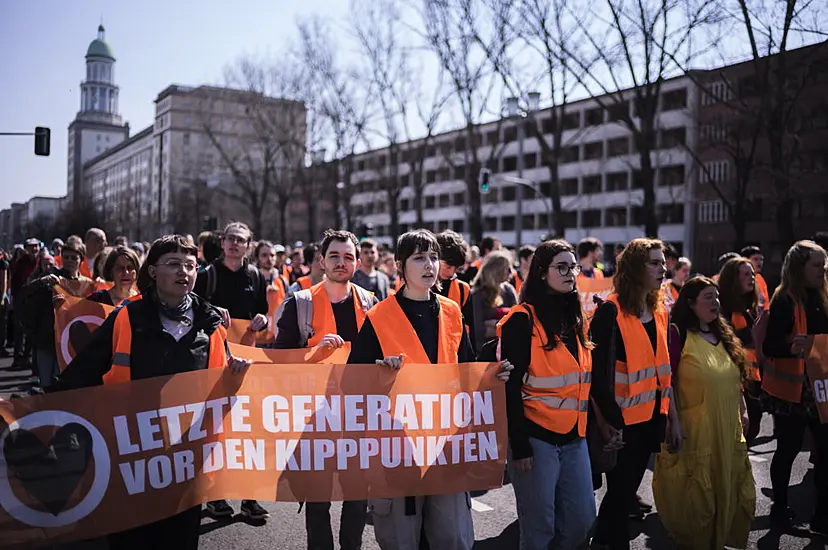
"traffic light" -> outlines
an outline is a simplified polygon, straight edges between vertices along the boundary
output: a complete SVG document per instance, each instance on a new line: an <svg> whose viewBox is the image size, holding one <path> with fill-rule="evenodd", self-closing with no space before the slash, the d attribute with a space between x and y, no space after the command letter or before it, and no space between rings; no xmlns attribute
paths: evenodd
<svg viewBox="0 0 828 550"><path fill-rule="evenodd" d="M35 155L40 156L50 156L50 129L45 127L35 127Z"/></svg>
<svg viewBox="0 0 828 550"><path fill-rule="evenodd" d="M479 192L484 195L490 193L490 182L492 173L490 169L486 168L482 168L479 174Z"/></svg>
<svg viewBox="0 0 828 550"><path fill-rule="evenodd" d="M373 223L364 223L360 225L359 230L361 238L360 240L364 240L366 238L370 238L374 236L374 231L375 229Z"/></svg>

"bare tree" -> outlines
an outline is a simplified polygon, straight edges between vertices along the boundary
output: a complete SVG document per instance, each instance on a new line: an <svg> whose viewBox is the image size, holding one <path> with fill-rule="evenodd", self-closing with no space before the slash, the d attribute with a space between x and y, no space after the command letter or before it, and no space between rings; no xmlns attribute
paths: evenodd
<svg viewBox="0 0 828 550"><path fill-rule="evenodd" d="M699 52L693 50L692 38L701 27L715 22L718 17L718 0L598 0L588 8L582 3L567 8L581 32L579 43L566 45L562 50L562 63L565 59L577 69L570 73L591 95L610 120L622 125L630 131L639 162L637 182L643 190L643 213L645 234L651 237L659 237L659 212L656 200L656 170L653 162L660 148L659 112L662 86L665 80L680 71L679 60L684 65Z"/></svg>

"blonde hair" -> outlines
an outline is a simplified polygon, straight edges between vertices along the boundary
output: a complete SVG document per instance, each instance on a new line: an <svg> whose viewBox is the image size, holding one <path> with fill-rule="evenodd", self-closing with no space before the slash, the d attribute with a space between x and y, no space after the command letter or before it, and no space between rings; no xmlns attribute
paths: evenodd
<svg viewBox="0 0 828 550"><path fill-rule="evenodd" d="M480 269L472 283L473 288L483 294L484 302L488 307L499 307L503 302L500 292L503 283L508 281L512 266L512 262L511 255L506 251L492 251L484 258Z"/></svg>
<svg viewBox="0 0 828 550"><path fill-rule="evenodd" d="M818 252L828 259L828 253L820 246L811 240L803 240L796 243L789 249L784 259L781 276L781 283L774 293L772 303L779 295L788 294L799 304L804 304L806 300L806 288L804 282L804 268L810 259L811 252ZM822 286L819 290L820 300L824 312L828 310L828 280L824 280Z"/></svg>

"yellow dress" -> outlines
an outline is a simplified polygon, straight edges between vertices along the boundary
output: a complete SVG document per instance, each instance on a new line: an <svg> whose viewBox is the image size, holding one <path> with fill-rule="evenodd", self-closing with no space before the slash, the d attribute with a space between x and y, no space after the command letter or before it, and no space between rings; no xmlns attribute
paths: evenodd
<svg viewBox="0 0 828 550"><path fill-rule="evenodd" d="M721 342L714 346L692 331L688 331L678 370L678 412L685 438L681 451L670 455L664 446L656 457L653 484L654 499L661 521L680 548L699 550L721 550L726 546L745 549L755 510L755 484L740 421L740 374Z"/></svg>

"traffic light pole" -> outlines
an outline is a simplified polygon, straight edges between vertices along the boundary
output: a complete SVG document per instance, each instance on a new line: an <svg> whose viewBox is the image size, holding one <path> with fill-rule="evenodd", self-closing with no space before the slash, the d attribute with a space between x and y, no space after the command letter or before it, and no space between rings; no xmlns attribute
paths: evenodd
<svg viewBox="0 0 828 550"><path fill-rule="evenodd" d="M34 132L0 132L0 136L35 136L35 155L40 156L49 156L50 152L50 129L43 127L36 127Z"/></svg>
<svg viewBox="0 0 828 550"><path fill-rule="evenodd" d="M518 185L518 191L522 191L523 186L530 189L542 200L547 210L548 220L551 226L552 216L552 199L544 196L534 181L519 177L500 175L492 175L491 178L501 181Z"/></svg>

